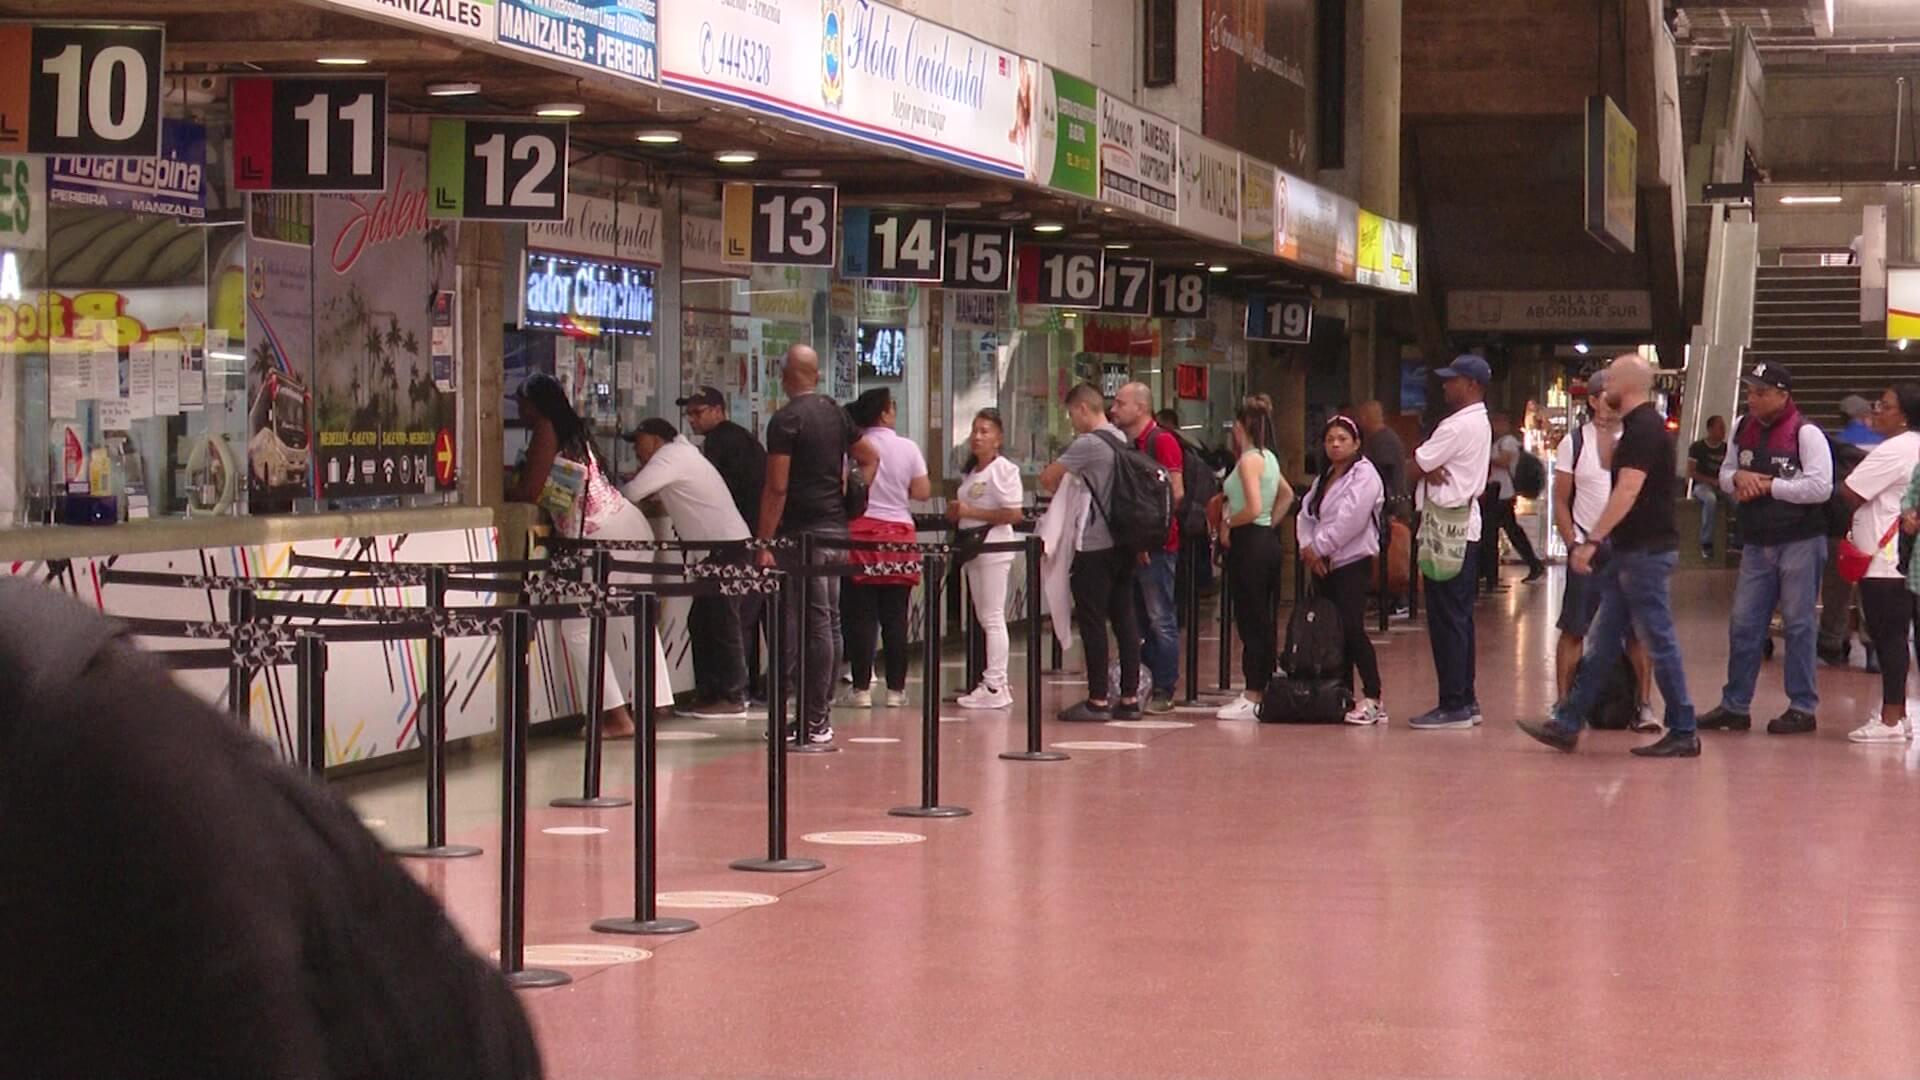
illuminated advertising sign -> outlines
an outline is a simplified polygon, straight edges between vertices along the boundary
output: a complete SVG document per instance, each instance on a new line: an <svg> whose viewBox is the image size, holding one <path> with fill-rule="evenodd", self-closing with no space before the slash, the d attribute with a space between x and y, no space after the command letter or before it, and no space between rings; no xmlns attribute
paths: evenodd
<svg viewBox="0 0 1920 1080"><path fill-rule="evenodd" d="M529 250L524 258L522 326L558 330L570 335L591 337L606 334L651 335L654 317L654 272L646 268Z"/></svg>

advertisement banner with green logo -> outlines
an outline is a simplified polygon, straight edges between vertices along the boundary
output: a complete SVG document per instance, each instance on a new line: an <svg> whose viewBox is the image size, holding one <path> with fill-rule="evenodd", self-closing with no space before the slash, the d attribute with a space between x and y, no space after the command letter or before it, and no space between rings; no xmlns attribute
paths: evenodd
<svg viewBox="0 0 1920 1080"><path fill-rule="evenodd" d="M1089 198L1098 196L1098 139L1097 88L1090 82L1031 60L1022 62L1020 101L1027 126L1026 166L1028 180Z"/></svg>

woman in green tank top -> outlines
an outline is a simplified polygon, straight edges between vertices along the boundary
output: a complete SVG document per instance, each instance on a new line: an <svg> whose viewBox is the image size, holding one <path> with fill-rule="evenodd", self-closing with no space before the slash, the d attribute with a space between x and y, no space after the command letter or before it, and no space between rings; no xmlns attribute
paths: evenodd
<svg viewBox="0 0 1920 1080"><path fill-rule="evenodd" d="M1257 720L1260 700L1273 673L1277 653L1275 602L1283 553L1278 534L1272 527L1275 513L1292 504L1294 492L1284 479L1274 451L1275 435L1271 398L1261 393L1247 397L1236 414L1232 440L1237 459L1211 512L1229 578L1225 587L1233 590L1235 622L1242 640L1242 667L1246 688L1241 696L1216 713L1223 720Z"/></svg>

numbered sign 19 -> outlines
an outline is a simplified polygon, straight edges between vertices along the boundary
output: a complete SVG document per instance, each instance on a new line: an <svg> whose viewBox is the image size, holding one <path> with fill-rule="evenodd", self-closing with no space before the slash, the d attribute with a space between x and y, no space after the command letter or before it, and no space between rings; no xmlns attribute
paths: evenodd
<svg viewBox="0 0 1920 1080"><path fill-rule="evenodd" d="M161 106L160 86L163 70L164 30L158 25L83 25L15 23L0 26L0 153L100 156L159 157L160 151Z"/></svg>
<svg viewBox="0 0 1920 1080"><path fill-rule="evenodd" d="M1110 257L1105 260L1103 279L1101 310L1108 313L1146 317L1152 314L1153 302L1153 263L1150 259L1126 257Z"/></svg>
<svg viewBox="0 0 1920 1080"><path fill-rule="evenodd" d="M837 192L832 186L728 183L723 190L723 259L729 262L771 265L833 266Z"/></svg>
<svg viewBox="0 0 1920 1080"><path fill-rule="evenodd" d="M1005 293L1013 287L1013 232L1012 227L954 223L947 226L944 250L944 270L941 282L944 289Z"/></svg>
<svg viewBox="0 0 1920 1080"><path fill-rule="evenodd" d="M1105 253L1099 248L1027 243L1021 249L1019 263L1018 296L1021 303L1077 308L1099 308L1101 304Z"/></svg>
<svg viewBox="0 0 1920 1080"><path fill-rule="evenodd" d="M1309 344L1312 335L1313 303L1311 298L1303 295L1269 294L1256 294L1248 296L1245 332L1246 339L1293 344Z"/></svg>
<svg viewBox="0 0 1920 1080"><path fill-rule="evenodd" d="M234 135L234 188L248 191L339 192L377 192L386 189L387 87L384 77L332 77L240 78L231 82Z"/></svg>
<svg viewBox="0 0 1920 1080"><path fill-rule="evenodd" d="M428 217L443 218L539 222L565 221L569 125L559 122L493 121L435 118L430 129Z"/></svg>
<svg viewBox="0 0 1920 1080"><path fill-rule="evenodd" d="M1206 314L1208 297L1208 274L1203 270L1162 270L1154 281L1152 314L1157 317L1182 318L1200 318Z"/></svg>
<svg viewBox="0 0 1920 1080"><path fill-rule="evenodd" d="M892 210L848 208L842 216L841 277L926 282L938 282L944 277L941 253L945 235L944 211L935 210Z"/></svg>

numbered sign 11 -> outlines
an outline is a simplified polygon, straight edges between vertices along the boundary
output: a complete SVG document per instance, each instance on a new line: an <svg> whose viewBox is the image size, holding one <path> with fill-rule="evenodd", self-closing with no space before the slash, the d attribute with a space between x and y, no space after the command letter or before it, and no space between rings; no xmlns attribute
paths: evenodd
<svg viewBox="0 0 1920 1080"><path fill-rule="evenodd" d="M729 183L723 188L722 257L728 262L770 265L833 266L837 192L832 186Z"/></svg>
<svg viewBox="0 0 1920 1080"><path fill-rule="evenodd" d="M0 26L0 152L58 155L159 157L164 31L159 25L80 25L14 23Z"/></svg>
<svg viewBox="0 0 1920 1080"><path fill-rule="evenodd" d="M944 289L1005 293L1013 287L1013 229L1009 226L998 226L954 223L947 226L944 250L944 268L941 284Z"/></svg>
<svg viewBox="0 0 1920 1080"><path fill-rule="evenodd" d="M1029 243L1022 246L1019 261L1018 298L1021 303L1076 308L1099 308L1101 304L1104 267L1104 252L1101 248Z"/></svg>
<svg viewBox="0 0 1920 1080"><path fill-rule="evenodd" d="M1206 314L1208 298L1208 273L1202 269L1161 270L1154 282L1152 314L1157 317L1182 318L1200 318Z"/></svg>
<svg viewBox="0 0 1920 1080"><path fill-rule="evenodd" d="M1104 266L1101 311L1109 313L1145 317L1152 314L1153 302L1154 267L1151 259L1115 256L1106 258Z"/></svg>
<svg viewBox="0 0 1920 1080"><path fill-rule="evenodd" d="M1246 340L1305 345L1311 342L1314 301L1308 296L1295 294L1253 294L1248 297L1245 330Z"/></svg>
<svg viewBox="0 0 1920 1080"><path fill-rule="evenodd" d="M384 77L304 77L238 78L231 81L234 139L234 186L237 190L332 193L384 191L386 185L387 87Z"/></svg>
<svg viewBox="0 0 1920 1080"><path fill-rule="evenodd" d="M945 212L938 210L899 210L848 208L842 214L841 277L938 283L943 278L942 251L945 234Z"/></svg>
<svg viewBox="0 0 1920 1080"><path fill-rule="evenodd" d="M565 221L569 132L567 123L544 121L496 121L435 118L430 127L428 217L441 218L539 222Z"/></svg>

